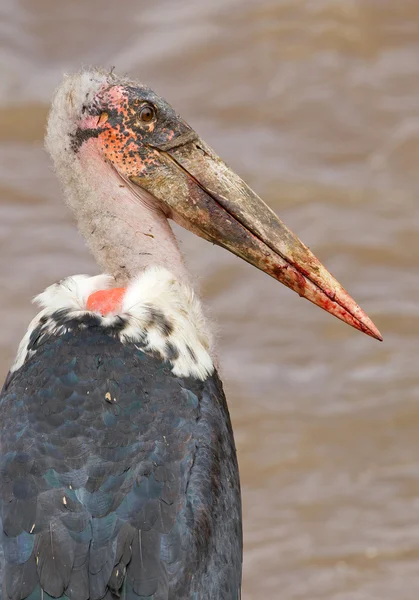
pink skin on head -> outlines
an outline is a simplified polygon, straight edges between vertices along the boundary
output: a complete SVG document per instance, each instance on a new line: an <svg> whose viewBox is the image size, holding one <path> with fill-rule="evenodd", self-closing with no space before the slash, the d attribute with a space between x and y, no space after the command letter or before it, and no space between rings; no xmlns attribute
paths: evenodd
<svg viewBox="0 0 419 600"><path fill-rule="evenodd" d="M139 116L140 109L145 103L140 99L129 100L127 89L122 86L115 86L109 87L105 86L96 96L97 101L106 108L99 116L89 117L80 122L79 129L95 129L100 132L95 138L97 147L105 160L112 164L125 177L140 176L148 167L159 164L159 152L148 146L145 152L139 154L138 138L144 139L155 130L155 122L144 123ZM174 131L168 128L161 127L159 133L161 142L168 142L174 137Z"/></svg>
<svg viewBox="0 0 419 600"><path fill-rule="evenodd" d="M85 183L77 198L77 203L73 209L78 217L79 229L85 237L92 252L103 272L111 274L116 280L117 286L124 286L146 268L151 265L164 267L170 271L181 281L188 282L189 278L174 236L159 202L150 194L138 187L134 187L125 179L127 172L121 169L120 163L112 162L105 153L108 149L104 146L103 133L83 141L77 152L77 163L80 167L77 180ZM83 119L79 125L80 129L89 130L101 128L99 115ZM131 165L133 172L139 169L141 159L138 155L138 166Z"/></svg>

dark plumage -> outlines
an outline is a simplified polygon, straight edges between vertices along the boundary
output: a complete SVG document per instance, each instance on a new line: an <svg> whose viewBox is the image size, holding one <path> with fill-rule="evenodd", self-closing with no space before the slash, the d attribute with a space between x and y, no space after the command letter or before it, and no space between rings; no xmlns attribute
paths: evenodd
<svg viewBox="0 0 419 600"><path fill-rule="evenodd" d="M0 398L2 451L0 462L1 515L3 522L3 595L14 600L53 596L81 600L120 597L131 599L239 599L242 555L240 494L235 451L229 416L221 383L216 373L203 382L174 376L169 365L129 344L123 344L93 318L87 328L80 329L78 320L69 320L64 312L56 320L71 330L61 335L40 336L34 331L29 349L37 350L18 371L9 376ZM224 560L214 550L222 545Z"/></svg>

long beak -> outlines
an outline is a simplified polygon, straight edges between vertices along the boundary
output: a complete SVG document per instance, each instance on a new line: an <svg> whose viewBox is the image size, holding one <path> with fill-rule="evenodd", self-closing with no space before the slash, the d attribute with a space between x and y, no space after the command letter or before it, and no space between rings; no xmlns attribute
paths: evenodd
<svg viewBox="0 0 419 600"><path fill-rule="evenodd" d="M136 184L152 193L164 205L168 215L184 227L206 239L225 248L271 276L310 301L357 329L381 341L381 334L370 319L297 236L289 230L277 216L192 130L183 140L178 138L171 143L150 150L160 168L130 179Z"/></svg>

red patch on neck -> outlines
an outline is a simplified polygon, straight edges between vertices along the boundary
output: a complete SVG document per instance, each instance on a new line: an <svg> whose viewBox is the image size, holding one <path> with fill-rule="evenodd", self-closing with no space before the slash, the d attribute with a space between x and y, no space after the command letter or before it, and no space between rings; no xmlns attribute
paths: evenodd
<svg viewBox="0 0 419 600"><path fill-rule="evenodd" d="M119 312L122 307L122 301L126 291L126 288L111 288L113 289L99 290L90 295L87 300L87 309L91 311L98 312L104 316L110 314Z"/></svg>

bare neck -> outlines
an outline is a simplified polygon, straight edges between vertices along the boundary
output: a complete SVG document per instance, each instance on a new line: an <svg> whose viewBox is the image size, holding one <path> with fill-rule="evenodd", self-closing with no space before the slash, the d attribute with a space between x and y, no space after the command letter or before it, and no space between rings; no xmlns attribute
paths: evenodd
<svg viewBox="0 0 419 600"><path fill-rule="evenodd" d="M176 239L164 214L147 198L146 193L136 196L127 184L123 182L113 168L87 150L86 154L68 175L63 177L67 195L67 202L75 213L80 230L101 269L115 277L118 285L124 285L146 268L151 265L164 267L183 282L188 283L189 279Z"/></svg>

